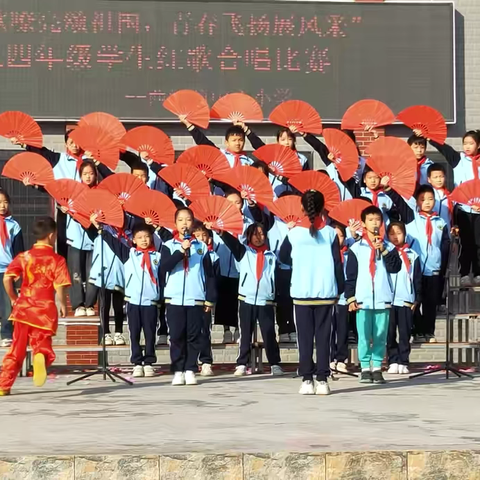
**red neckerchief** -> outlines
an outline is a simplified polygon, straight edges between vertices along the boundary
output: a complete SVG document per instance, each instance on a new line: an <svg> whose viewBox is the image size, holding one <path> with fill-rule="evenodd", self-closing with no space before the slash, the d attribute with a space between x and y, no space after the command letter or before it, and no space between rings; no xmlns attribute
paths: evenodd
<svg viewBox="0 0 480 480"><path fill-rule="evenodd" d="M323 215L321 216L317 216L314 222L314 226L316 230L320 230L324 228L326 225L326 219Z"/></svg>
<svg viewBox="0 0 480 480"><path fill-rule="evenodd" d="M428 244L432 245L432 240L433 228L431 220L431 217L436 216L437 216L437 212L433 212L429 214L425 212L419 211L419 215L425 218L426 218L426 232Z"/></svg>
<svg viewBox="0 0 480 480"><path fill-rule="evenodd" d="M411 265L411 264L406 251L409 247L408 244L405 244L401 247L396 247L397 251L399 252L404 263L406 267L408 273L410 273Z"/></svg>
<svg viewBox="0 0 480 480"><path fill-rule="evenodd" d="M472 167L473 171L474 179L477 180L479 179L478 170L479 166L478 162L480 158L480 154L478 154L472 157L470 156L466 156L472 161Z"/></svg>
<svg viewBox="0 0 480 480"><path fill-rule="evenodd" d="M421 159L417 161L417 182L420 182L421 173L421 169L422 165L424 165L427 159L428 158L424 155Z"/></svg>
<svg viewBox="0 0 480 480"><path fill-rule="evenodd" d="M68 155L73 158L76 159L76 168L78 172L83 162L82 154L78 155L73 154L68 148L67 151L67 155Z"/></svg>
<svg viewBox="0 0 480 480"><path fill-rule="evenodd" d="M268 248L265 244L260 247L257 247L250 243L247 245L254 250L257 254L256 263L256 274L257 282L259 282L262 276L265 259L265 252Z"/></svg>
<svg viewBox="0 0 480 480"><path fill-rule="evenodd" d="M188 255L184 255L183 262L184 273L188 273L189 269L189 257L186 256ZM179 235L179 231L175 230L171 233L173 233L173 238L180 243L182 243L184 239L182 240Z"/></svg>
<svg viewBox="0 0 480 480"><path fill-rule="evenodd" d="M213 241L207 244L207 250L210 251L214 251L214 248Z"/></svg>
<svg viewBox="0 0 480 480"><path fill-rule="evenodd" d="M348 247L344 245L340 250L341 257L341 261L343 265L344 263L344 258L345 254L348 250Z"/></svg>
<svg viewBox="0 0 480 480"><path fill-rule="evenodd" d="M376 254L376 250L373 244L369 238L368 233L364 232L363 239L367 242L371 249L369 264L369 271L372 278L372 283L374 280L376 269L376 260L375 258Z"/></svg>
<svg viewBox="0 0 480 480"><path fill-rule="evenodd" d="M372 204L378 207L378 197L379 193L383 190L380 188L376 189L378 190L373 190L369 189L372 194Z"/></svg>
<svg viewBox="0 0 480 480"><path fill-rule="evenodd" d="M143 256L141 264L142 269L146 267L152 281L156 286L157 283L155 277L153 273L152 268L150 254L151 252L155 252L156 251L152 246L145 249L142 249L138 247L136 247L136 252L140 252L144 255Z"/></svg>
<svg viewBox="0 0 480 480"><path fill-rule="evenodd" d="M5 247L9 238L9 233L7 228L6 221L4 216L0 215L0 240L2 244L2 245L5 249Z"/></svg>
<svg viewBox="0 0 480 480"><path fill-rule="evenodd" d="M117 237L125 239L129 245L131 244L131 240L128 236L123 228L117 228L119 227L115 228L115 229L117 233Z"/></svg>
<svg viewBox="0 0 480 480"><path fill-rule="evenodd" d="M234 168L241 165L240 157L242 156L246 156L245 152L243 151L239 153L235 153L230 151L231 150L226 149L227 152L234 156L234 163L233 168Z"/></svg>
<svg viewBox="0 0 480 480"><path fill-rule="evenodd" d="M450 220L452 220L453 216L453 203L450 198L450 192L444 187L437 188L432 185L433 188L438 191L442 192L444 196L447 200L447 206L449 213Z"/></svg>

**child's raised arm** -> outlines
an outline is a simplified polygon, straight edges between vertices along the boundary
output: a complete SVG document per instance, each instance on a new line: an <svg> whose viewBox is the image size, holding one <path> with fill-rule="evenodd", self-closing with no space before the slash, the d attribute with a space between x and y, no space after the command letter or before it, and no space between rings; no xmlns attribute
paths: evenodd
<svg viewBox="0 0 480 480"><path fill-rule="evenodd" d="M229 233L223 230L220 235L225 244L229 249L233 255L236 261L240 261L244 256L246 251L246 247L239 240Z"/></svg>
<svg viewBox="0 0 480 480"><path fill-rule="evenodd" d="M429 140L429 143L441 153L452 168L455 168L459 164L461 157L460 153L447 144L440 144L432 140Z"/></svg>
<svg viewBox="0 0 480 480"><path fill-rule="evenodd" d="M252 131L250 127L245 124L246 123L239 121L235 121L237 122L233 122L233 125L238 126L240 126L243 130L251 145L255 150L265 145L265 143Z"/></svg>
<svg viewBox="0 0 480 480"><path fill-rule="evenodd" d="M218 148L212 141L210 141L202 131L194 125L189 122L186 118L186 115L182 115L178 117L180 122L184 124L194 140L197 145L208 145L213 147Z"/></svg>

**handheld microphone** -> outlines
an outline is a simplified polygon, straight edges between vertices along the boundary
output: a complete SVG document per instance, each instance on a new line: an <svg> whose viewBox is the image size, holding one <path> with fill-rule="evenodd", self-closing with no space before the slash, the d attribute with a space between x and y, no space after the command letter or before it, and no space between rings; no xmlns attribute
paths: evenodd
<svg viewBox="0 0 480 480"><path fill-rule="evenodd" d="M380 238L380 233L379 228L375 228L374 231L375 239ZM377 249L376 252L376 259L379 260L381 259L381 253L379 249Z"/></svg>
<svg viewBox="0 0 480 480"><path fill-rule="evenodd" d="M190 240L191 238L191 236L189 232L188 232L186 228L184 231L184 240ZM186 250L185 251L185 255L188 259L190 256L190 249Z"/></svg>

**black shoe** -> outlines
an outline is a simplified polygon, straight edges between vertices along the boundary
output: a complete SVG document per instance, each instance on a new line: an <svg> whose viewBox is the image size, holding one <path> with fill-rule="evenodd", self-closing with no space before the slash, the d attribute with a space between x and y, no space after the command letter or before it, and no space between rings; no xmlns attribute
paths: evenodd
<svg viewBox="0 0 480 480"><path fill-rule="evenodd" d="M385 384L386 382L381 371L379 370L372 372L373 383L376 384Z"/></svg>
<svg viewBox="0 0 480 480"><path fill-rule="evenodd" d="M372 372L368 370L369 371L362 371L361 374L360 379L360 383L373 383Z"/></svg>

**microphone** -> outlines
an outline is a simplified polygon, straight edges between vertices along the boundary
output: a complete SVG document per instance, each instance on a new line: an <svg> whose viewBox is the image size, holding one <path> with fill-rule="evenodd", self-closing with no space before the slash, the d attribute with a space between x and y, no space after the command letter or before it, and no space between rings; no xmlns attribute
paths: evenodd
<svg viewBox="0 0 480 480"><path fill-rule="evenodd" d="M380 233L379 228L375 228L374 231L375 239L379 238L380 237ZM376 259L379 260L381 259L381 253L379 249L377 249L376 252Z"/></svg>
<svg viewBox="0 0 480 480"><path fill-rule="evenodd" d="M190 232L189 234L186 228L184 231L184 240L190 240L191 238ZM189 249L185 251L185 257L189 258L190 256L190 249Z"/></svg>

